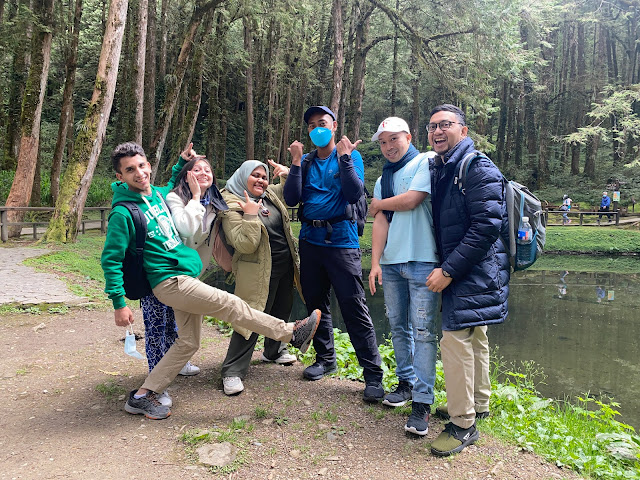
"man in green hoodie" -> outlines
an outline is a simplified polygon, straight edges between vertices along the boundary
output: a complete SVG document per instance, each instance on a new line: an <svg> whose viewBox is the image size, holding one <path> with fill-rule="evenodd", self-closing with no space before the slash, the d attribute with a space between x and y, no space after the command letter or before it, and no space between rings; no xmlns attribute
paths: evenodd
<svg viewBox="0 0 640 480"><path fill-rule="evenodd" d="M199 254L182 243L163 198L173 186L173 181L187 159L182 158L174 168L172 180L166 187L155 187L150 184L151 167L141 146L132 142L127 142L116 147L112 155L113 166L118 180L111 185L114 193L112 204L122 201L134 201L143 212L147 222L147 233L143 261L143 268L155 295L160 301L174 308L179 337L150 373L141 387L130 392L125 408L128 413L142 414L151 419L163 419L170 415L170 409L157 401L156 392L163 392L200 346L201 323L203 314L209 315L274 339L287 342L304 352L308 347L320 321L320 310L315 310L310 317L291 324L251 308L240 298L205 284L197 279L203 266ZM101 260L106 282L105 291L113 302L116 326L126 326L134 322L133 312L125 303L122 267L126 251L135 252L135 227L129 210L123 206L115 206L109 218L109 226ZM191 157L196 152L190 151L187 156Z"/></svg>

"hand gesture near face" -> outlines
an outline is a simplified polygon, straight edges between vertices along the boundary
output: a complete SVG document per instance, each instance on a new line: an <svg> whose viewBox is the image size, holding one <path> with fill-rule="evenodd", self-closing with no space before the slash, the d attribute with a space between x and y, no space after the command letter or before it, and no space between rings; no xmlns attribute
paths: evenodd
<svg viewBox="0 0 640 480"><path fill-rule="evenodd" d="M189 187L192 194L192 199L199 201L201 196L201 188L195 173L192 171L188 171L186 175L187 175L187 182Z"/></svg>
<svg viewBox="0 0 640 480"><path fill-rule="evenodd" d="M288 149L292 157L292 165L300 166L303 153L304 149L304 145L300 142L296 140L292 143Z"/></svg>
<svg viewBox="0 0 640 480"><path fill-rule="evenodd" d="M245 214L252 215L257 215L262 207L262 198L257 202L250 198L246 190L244 192L245 198L245 202L238 200L237 202Z"/></svg>
<svg viewBox="0 0 640 480"><path fill-rule="evenodd" d="M358 140L353 144L347 136L343 136L339 142L336 145L337 152L339 157L343 155L351 155L352 151L357 149L357 147L363 140Z"/></svg>
<svg viewBox="0 0 640 480"><path fill-rule="evenodd" d="M289 171L289 168L283 165L277 163L272 160L269 159L268 162L271 167L273 167L273 180L274 180L279 177L282 176L288 175Z"/></svg>

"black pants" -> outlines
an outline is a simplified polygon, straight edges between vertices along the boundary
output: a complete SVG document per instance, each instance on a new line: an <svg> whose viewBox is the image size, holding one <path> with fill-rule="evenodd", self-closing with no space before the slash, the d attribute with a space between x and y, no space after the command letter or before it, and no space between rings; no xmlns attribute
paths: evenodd
<svg viewBox="0 0 640 480"><path fill-rule="evenodd" d="M608 206L606 207L601 207L599 210L599 212L605 212L607 213L600 213L598 217L598 221L600 221L603 215L606 215L609 222L611 219L611 214L607 212L609 212L610 211L610 207Z"/></svg>
<svg viewBox="0 0 640 480"><path fill-rule="evenodd" d="M330 290L333 286L346 327L360 365L364 371L364 379L368 382L378 382L382 380L383 373L375 332L366 302L362 279L361 254L360 249L335 248L316 245L300 240L301 280L302 292L309 312L318 307L322 313L320 324L313 340L313 344L316 351L316 361L327 363L334 362L336 358L333 335L333 327L330 310Z"/></svg>
<svg viewBox="0 0 640 480"><path fill-rule="evenodd" d="M294 274L293 261L289 260L289 265L276 267L271 274L268 297L264 312L287 322L291 313L293 302L293 288ZM248 339L234 331L232 335L227 353L221 369L222 378L236 376L242 378L246 376L257 340L259 335L254 332ZM271 360L278 358L286 348L285 343L265 337L264 344L264 355Z"/></svg>

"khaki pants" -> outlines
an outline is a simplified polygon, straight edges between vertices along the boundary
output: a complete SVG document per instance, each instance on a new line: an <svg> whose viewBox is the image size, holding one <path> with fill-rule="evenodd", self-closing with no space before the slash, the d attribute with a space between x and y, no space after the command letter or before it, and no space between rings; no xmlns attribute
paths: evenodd
<svg viewBox="0 0 640 480"><path fill-rule="evenodd" d="M489 375L489 350L487 334L487 326L483 326L454 331L444 331L440 342L447 396L447 408L452 422L457 426L465 429L471 427L475 421L475 413L489 411L489 401L491 390Z"/></svg>
<svg viewBox="0 0 640 480"><path fill-rule="evenodd" d="M200 344L202 316L208 315L227 322L234 326L240 326L273 339L288 343L291 339L294 325L251 308L241 298L210 286L197 279L187 276L176 276L163 281L152 290L155 296L163 303L173 308L178 329L178 338L160 361L149 374L141 388L159 392L163 392L175 378L181 369L199 348Z"/></svg>

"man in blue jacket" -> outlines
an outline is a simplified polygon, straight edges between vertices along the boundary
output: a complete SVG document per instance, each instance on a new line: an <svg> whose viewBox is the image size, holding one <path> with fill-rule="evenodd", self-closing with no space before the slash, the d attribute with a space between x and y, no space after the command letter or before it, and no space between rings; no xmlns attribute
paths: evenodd
<svg viewBox="0 0 640 480"><path fill-rule="evenodd" d="M602 216L606 214L608 222L612 221L611 220L611 214L609 213L610 209L611 200L608 196L606 190L602 195L601 203L600 205L599 212L607 212L605 213L601 213L599 214L597 222L599 226Z"/></svg>
<svg viewBox="0 0 640 480"><path fill-rule="evenodd" d="M363 395L364 401L373 403L382 400L384 393L382 382L383 372L374 328L365 300L357 226L352 217L346 214L348 205L353 204L362 196L364 187L364 168L362 158L356 148L360 140L354 144L345 135L337 144L334 137L337 126L335 114L325 106L312 106L305 112L304 117L311 140L317 148L310 163L302 160L311 154L303 155L303 144L295 140L289 148L292 158L292 165L284 187L285 202L291 207L301 203L300 216L302 224L299 239L301 287L307 306L318 305L323 314L313 344L316 351L316 362L304 370L303 376L309 380L317 380L337 370L330 305L330 291L333 286L349 336L359 362L363 369L366 386Z"/></svg>
<svg viewBox="0 0 640 480"><path fill-rule="evenodd" d="M463 190L456 187L459 161L475 151L474 143L468 136L464 112L454 105L444 104L433 109L427 126L429 143L437 154L432 170L432 204L437 246L441 264L427 277L427 285L433 292L442 292L442 338L440 342L447 394L447 406L436 409L436 414L450 419L443 431L431 445L432 454L446 456L460 451L477 440L479 435L475 425L476 418L486 417L489 413L490 382L489 377L489 351L486 326L503 322L507 315L507 303L510 268L507 254L501 236L508 238L502 173L492 162L485 158L476 158L470 165Z"/></svg>

